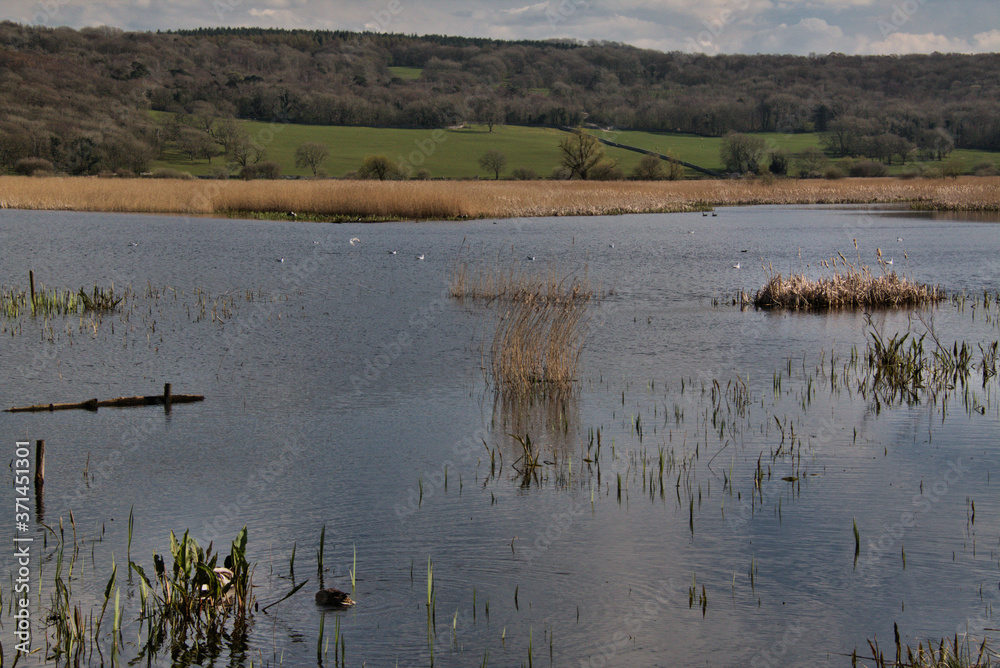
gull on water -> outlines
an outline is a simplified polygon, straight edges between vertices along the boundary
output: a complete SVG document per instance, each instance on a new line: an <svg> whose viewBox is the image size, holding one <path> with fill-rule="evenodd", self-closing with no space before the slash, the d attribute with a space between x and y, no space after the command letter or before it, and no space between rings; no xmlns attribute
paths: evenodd
<svg viewBox="0 0 1000 668"><path fill-rule="evenodd" d="M397 251L395 250L391 250L387 252L393 255L397 254Z"/></svg>
<svg viewBox="0 0 1000 668"><path fill-rule="evenodd" d="M420 260L424 260L425 256L424 254L420 254L416 256L416 259Z"/></svg>
<svg viewBox="0 0 1000 668"><path fill-rule="evenodd" d="M741 267L741 263L739 262L735 263L737 264L732 265L732 268L735 269L740 269Z"/></svg>
<svg viewBox="0 0 1000 668"><path fill-rule="evenodd" d="M354 246L356 243L360 243L360 239L356 237L349 239L349 241L350 245Z"/></svg>

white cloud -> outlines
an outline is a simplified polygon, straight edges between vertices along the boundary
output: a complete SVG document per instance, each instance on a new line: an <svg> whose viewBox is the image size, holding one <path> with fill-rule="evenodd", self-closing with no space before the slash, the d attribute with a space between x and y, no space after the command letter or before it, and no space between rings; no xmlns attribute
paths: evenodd
<svg viewBox="0 0 1000 668"><path fill-rule="evenodd" d="M933 33L916 34L900 32L894 32L882 40L869 42L860 47L859 52L867 54L882 54L880 55L919 53L927 54L936 52L947 53L969 53L973 51L968 42L962 39L949 37Z"/></svg>
<svg viewBox="0 0 1000 668"><path fill-rule="evenodd" d="M982 52L1000 52L1000 30L995 29L988 32L984 32L975 34L974 38L976 45L976 50Z"/></svg>
<svg viewBox="0 0 1000 668"><path fill-rule="evenodd" d="M830 24L822 18L807 17L792 25L783 23L775 27L756 31L748 35L741 45L739 51L751 53L806 53L810 52L827 53L834 51L845 51L846 40L843 31L839 26Z"/></svg>
<svg viewBox="0 0 1000 668"><path fill-rule="evenodd" d="M501 10L501 13L514 16L526 13L543 13L549 6L548 1L510 9Z"/></svg>

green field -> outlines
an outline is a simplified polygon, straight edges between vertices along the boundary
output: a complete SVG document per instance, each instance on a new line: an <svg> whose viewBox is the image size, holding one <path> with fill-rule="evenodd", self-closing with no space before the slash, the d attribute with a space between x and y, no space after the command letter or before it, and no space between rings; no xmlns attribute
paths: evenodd
<svg viewBox="0 0 1000 668"><path fill-rule="evenodd" d="M434 130L276 124L242 121L251 136L267 149L267 159L279 163L283 175L311 176L310 170L297 168L294 163L295 149L304 142L316 142L329 147L330 155L323 167L328 176L339 177L357 170L365 156L383 154L398 162L410 164L412 171L425 170L434 178L486 178L492 176L479 167L478 160L486 150L497 149L507 157L507 173L516 168L532 169L541 177L549 177L560 165L558 144L566 132L548 128L512 126L496 126L491 134L485 127L469 126L458 129ZM672 152L677 158L710 169L723 171L719 151L722 139L679 134L632 131L592 131L597 135L612 141L662 153ZM226 164L222 156L214 158L211 165L205 160L190 161L169 143L162 160L153 163L152 168L168 167L198 175L208 175L213 167ZM775 134L759 134L775 147L794 155L809 147L820 147L820 134ZM1000 162L1000 154L957 149L950 157L970 167L985 161ZM641 154L607 146L607 156L617 161L627 175L641 159ZM891 174L916 169L914 163L890 167ZM689 170L688 177L702 176ZM166 114L155 113L161 121ZM927 164L940 167L941 162Z"/></svg>
<svg viewBox="0 0 1000 668"><path fill-rule="evenodd" d="M422 68L407 67L399 66L392 66L387 68L391 75L402 80L416 80L420 78L423 72Z"/></svg>
<svg viewBox="0 0 1000 668"><path fill-rule="evenodd" d="M492 149L503 151L508 161L508 171L519 167L533 169L541 176L549 176L559 165L558 142L565 133L553 129L521 127L495 127L493 133L475 126L454 130L400 129L332 126L276 125L245 121L245 126L253 137L266 148L267 158L281 165L283 175L312 175L309 170L294 167L294 152L303 142L316 142L329 147L330 155L323 167L329 176L341 176L357 170L365 156L383 154L398 162L408 162L415 170L426 169L432 177L453 178L486 177L487 173L479 167L478 160L485 151ZM222 155L214 159L211 166L206 159L191 161L177 150L168 147L162 160L153 164L153 168L168 167L200 175L210 174L211 167L226 164ZM638 161L626 155L632 165Z"/></svg>
<svg viewBox="0 0 1000 668"><path fill-rule="evenodd" d="M665 154L672 152L678 159L717 171L723 171L723 166L720 156L722 138L672 133L659 133L636 131L592 131L595 135L611 141ZM810 147L820 147L820 134L796 134L762 133L756 136L764 138L769 144L793 154Z"/></svg>

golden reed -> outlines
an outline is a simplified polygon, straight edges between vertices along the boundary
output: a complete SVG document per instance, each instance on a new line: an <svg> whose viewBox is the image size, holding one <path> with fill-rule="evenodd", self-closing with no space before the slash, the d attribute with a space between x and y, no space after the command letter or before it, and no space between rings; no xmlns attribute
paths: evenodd
<svg viewBox="0 0 1000 668"><path fill-rule="evenodd" d="M707 180L671 182L498 181L402 181L392 182L329 180L226 181L151 179L109 179L82 177L26 177L0 176L0 208L211 215L221 216L295 213L322 218L435 219L584 215L687 211L725 205L778 204L827 204L908 202L919 208L984 211L1000 211L1000 177L963 177L956 179L928 180L887 178L828 180L779 180L769 183L753 180Z"/></svg>

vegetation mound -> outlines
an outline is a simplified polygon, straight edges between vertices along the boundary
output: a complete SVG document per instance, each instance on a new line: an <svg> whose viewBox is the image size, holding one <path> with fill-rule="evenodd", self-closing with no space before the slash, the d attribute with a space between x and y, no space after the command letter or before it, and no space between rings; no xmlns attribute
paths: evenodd
<svg viewBox="0 0 1000 668"><path fill-rule="evenodd" d="M833 269L833 275L819 278L811 278L801 273L785 277L770 270L767 281L751 300L756 308L810 309L857 308L887 308L922 305L942 300L946 296L941 288L918 283L900 275L890 268L894 260L884 261L879 250L879 269L876 273L868 267L850 263L841 253L839 265L836 257L823 265Z"/></svg>

